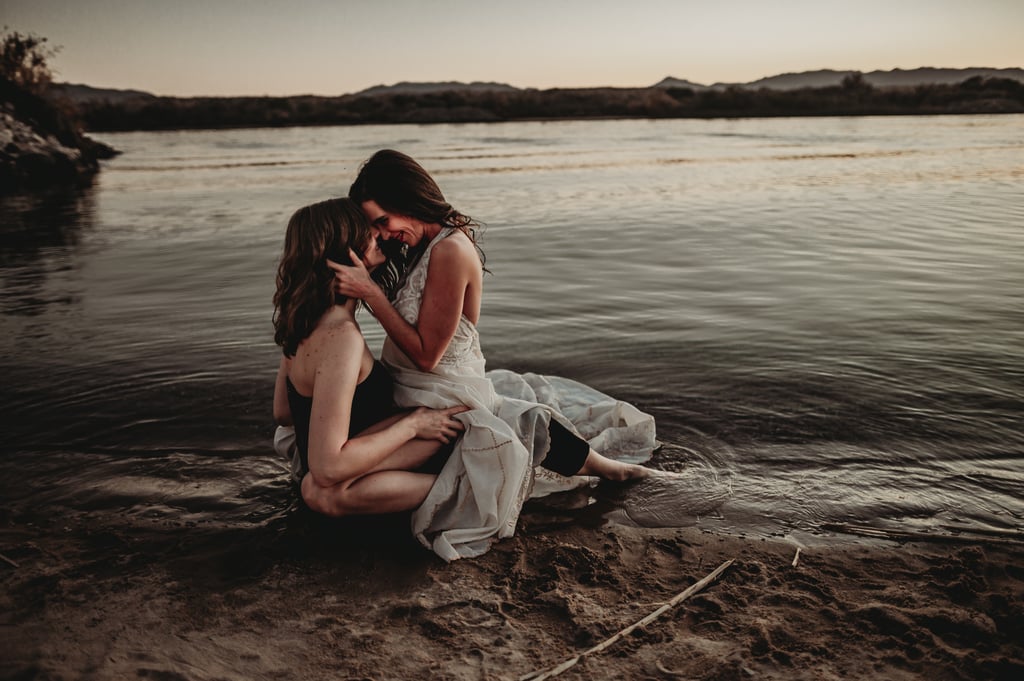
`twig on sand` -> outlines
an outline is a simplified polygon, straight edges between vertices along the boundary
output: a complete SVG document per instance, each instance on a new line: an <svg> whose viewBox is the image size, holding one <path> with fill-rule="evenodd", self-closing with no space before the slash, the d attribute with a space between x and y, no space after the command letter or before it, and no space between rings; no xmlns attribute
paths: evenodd
<svg viewBox="0 0 1024 681"><path fill-rule="evenodd" d="M712 572L702 579L675 596L670 600L645 617L621 630L600 643L572 658L548 670L532 672L520 677L518 681L542 681L558 675L574 666L585 656L604 650L639 627L645 626L667 611L701 590L716 578L733 563L733 558L722 564Z"/></svg>
<svg viewBox="0 0 1024 681"><path fill-rule="evenodd" d="M794 568L798 566L799 557L801 552L801 548L799 546L796 550L796 552L791 564Z"/></svg>
<svg viewBox="0 0 1024 681"><path fill-rule="evenodd" d="M11 559L1 553L0 554L0 559L1 559L16 568L20 567L18 563Z"/></svg>

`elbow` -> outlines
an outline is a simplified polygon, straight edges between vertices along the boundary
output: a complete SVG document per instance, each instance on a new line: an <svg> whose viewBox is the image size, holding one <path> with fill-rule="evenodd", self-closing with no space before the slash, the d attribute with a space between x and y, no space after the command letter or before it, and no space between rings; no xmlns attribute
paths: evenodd
<svg viewBox="0 0 1024 681"><path fill-rule="evenodd" d="M426 357L416 357L413 361L416 366L420 371L428 373L433 371L438 364L441 357L432 358Z"/></svg>
<svg viewBox="0 0 1024 681"><path fill-rule="evenodd" d="M315 467L311 466L307 476L317 488L329 488L346 481L347 477L338 471L333 471L326 468Z"/></svg>
<svg viewBox="0 0 1024 681"><path fill-rule="evenodd" d="M343 456L323 456L311 451L308 458L309 466L308 476L317 487L327 488L351 481L358 475L346 462Z"/></svg>
<svg viewBox="0 0 1024 681"><path fill-rule="evenodd" d="M281 386L280 381L276 387L272 403L272 414L275 423L280 426L292 426L294 425L289 402L285 394L285 389Z"/></svg>

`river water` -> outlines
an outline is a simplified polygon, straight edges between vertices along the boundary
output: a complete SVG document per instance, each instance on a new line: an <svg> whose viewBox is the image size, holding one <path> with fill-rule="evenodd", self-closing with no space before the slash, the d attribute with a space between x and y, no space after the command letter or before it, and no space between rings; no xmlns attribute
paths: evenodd
<svg viewBox="0 0 1024 681"><path fill-rule="evenodd" d="M488 258L481 336L489 367L563 375L583 381L654 414L662 447L651 464L682 473L673 481L594 490L586 501L608 521L654 526L697 526L719 533L844 541L843 525L950 537L1019 537L1024 529L1024 200L1024 116L550 122L459 125L335 127L105 134L99 137L124 153L106 163L93 186L73 193L0 200L0 319L3 431L0 486L4 517L51 526L66 516L160 533L190 527L281 527L296 507L285 473L270 448L272 384L279 350L272 343L271 298L286 220L300 205L345 193L361 161L383 146L406 151L433 173L453 204L486 224L482 244ZM365 313L362 325L375 351L384 336Z"/></svg>

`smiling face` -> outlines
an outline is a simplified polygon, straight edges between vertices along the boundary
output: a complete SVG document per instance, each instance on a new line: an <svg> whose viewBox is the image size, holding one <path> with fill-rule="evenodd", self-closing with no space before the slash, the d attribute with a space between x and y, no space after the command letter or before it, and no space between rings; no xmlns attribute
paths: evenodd
<svg viewBox="0 0 1024 681"><path fill-rule="evenodd" d="M383 239L393 239L410 246L417 246L426 234L426 225L419 220L387 211L382 208L373 200L363 201L361 206L373 228L378 231Z"/></svg>
<svg viewBox="0 0 1024 681"><path fill-rule="evenodd" d="M388 238L382 236L380 232L377 228L371 228L368 242L363 249L362 264L371 272L386 261L386 256L380 247L379 238Z"/></svg>

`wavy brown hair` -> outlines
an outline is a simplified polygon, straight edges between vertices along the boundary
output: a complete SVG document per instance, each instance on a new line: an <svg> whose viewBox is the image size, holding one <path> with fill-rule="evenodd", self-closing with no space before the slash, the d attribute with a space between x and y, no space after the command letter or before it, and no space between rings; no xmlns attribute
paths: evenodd
<svg viewBox="0 0 1024 681"><path fill-rule="evenodd" d="M382 209L427 223L460 229L469 236L479 254L482 265L487 260L478 243L477 234L482 231L482 226L472 218L458 211L447 202L436 182L422 166L406 154L385 148L372 155L361 167L356 179L350 187L349 196L358 204L371 200L377 203Z"/></svg>
<svg viewBox="0 0 1024 681"><path fill-rule="evenodd" d="M320 318L331 306L345 302L346 297L336 293L334 272L326 264L327 259L346 265L352 265L348 252L350 248L361 256L372 234L371 227L359 206L348 197L323 201L299 209L291 216L287 228L283 252L277 272L273 322L275 330L274 339L288 357L294 356L300 343L311 334ZM383 264L374 271L373 278L386 289L395 278L394 268Z"/></svg>

